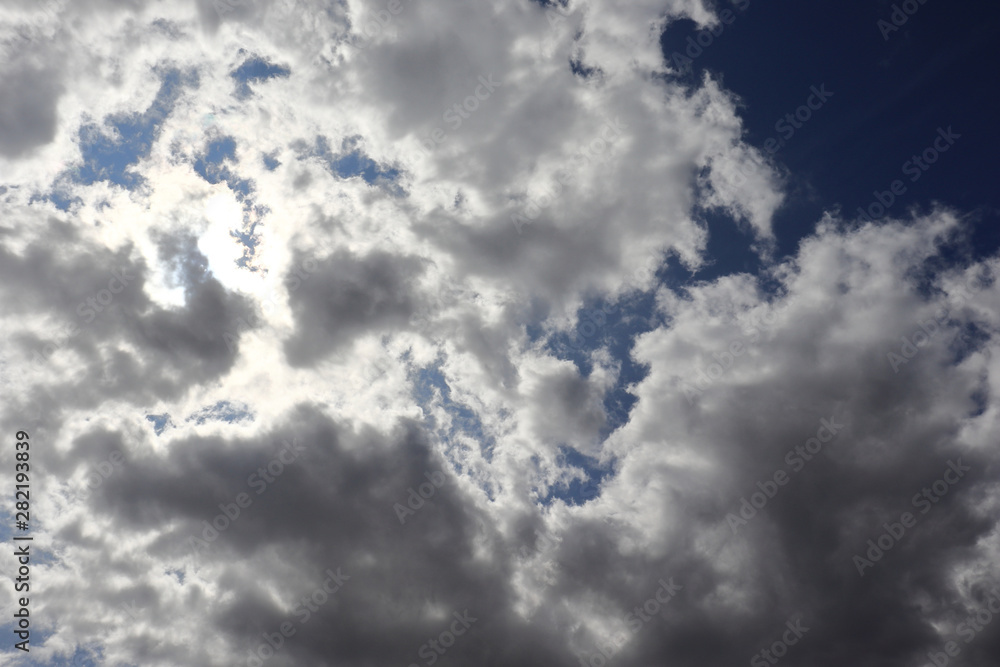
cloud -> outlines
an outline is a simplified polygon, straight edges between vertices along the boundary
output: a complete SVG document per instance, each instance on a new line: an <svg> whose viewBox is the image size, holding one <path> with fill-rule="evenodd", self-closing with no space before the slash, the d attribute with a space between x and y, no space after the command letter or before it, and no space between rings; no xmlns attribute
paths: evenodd
<svg viewBox="0 0 1000 667"><path fill-rule="evenodd" d="M39 146L49 143L55 138L57 123L57 104L63 89L58 71L31 67L26 64L17 69L5 72L0 82L11 101L4 105L0 117L0 154L9 157L17 157Z"/></svg>
<svg viewBox="0 0 1000 667"><path fill-rule="evenodd" d="M226 3L93 2L67 7L32 34L23 52L53 67L4 66L0 73L17 90L32 82L31 114L17 96L1 103L0 180L0 315L8 344L0 352L3 423L31 432L36 576L34 659L59 666L94 649L106 664L246 665L276 631L284 638L267 665L430 664L427 651L456 664L579 665L604 651L622 664L702 665L749 661L797 620L810 628L788 652L803 664L904 664L942 645L952 613L977 609L997 577L994 336L998 329L997 258L971 260L963 215L942 207L868 225L827 213L789 258L773 258L772 218L784 200L782 174L745 141L738 99L713 78L683 84L659 49L662 30L680 18L715 26L714 9L699 1L467 4L406 2L385 20L391 3ZM706 211L722 212L745 223L727 242L757 249L764 270L678 284L662 275L707 265ZM862 578L852 560L959 457L971 470ZM726 519L780 470L790 478L738 531ZM603 333L568 351L559 342L589 312L604 312ZM801 469L787 459L832 420L845 426ZM962 654L984 663L994 641L988 631ZM415 494L423 502L403 523L395 507ZM666 582L679 584L668 605L649 612ZM444 647L456 615L477 619ZM427 495L418 490L439 472L446 480ZM11 586L3 586L2 608L15 605ZM3 554L0 572L15 572L12 554ZM323 584L343 570L335 594ZM530 208L531 224L511 223Z"/></svg>
<svg viewBox="0 0 1000 667"><path fill-rule="evenodd" d="M296 319L296 335L284 345L291 365L305 365L315 361L316 357L340 347L369 331L385 332L387 328L406 326L417 309L416 298L408 293L410 285L419 277L423 269L419 260L378 251L359 258L341 249L329 257L321 259L321 268L314 274L307 277L300 288L291 292L290 306Z"/></svg>

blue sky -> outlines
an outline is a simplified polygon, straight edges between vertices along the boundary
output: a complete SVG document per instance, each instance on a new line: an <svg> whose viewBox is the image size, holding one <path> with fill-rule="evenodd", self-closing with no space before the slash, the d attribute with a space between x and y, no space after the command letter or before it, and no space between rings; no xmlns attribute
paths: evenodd
<svg viewBox="0 0 1000 667"><path fill-rule="evenodd" d="M938 201L982 213L975 225L975 249L987 256L997 249L997 194L990 164L997 135L995 117L998 103L992 76L997 61L993 38L1000 16L995 7L973 2L942 3L928 2L886 41L876 22L891 17L891 3L754 2L692 62L693 77L707 70L721 75L727 87L747 104L741 112L750 143L763 149L763 141L776 135L775 122L805 103L812 85L826 84L835 95L777 154L790 173L788 205L776 216L775 227L781 254L793 253L800 239L812 231L812 222L824 212L838 206L849 216L874 202L873 191L885 191L894 179L905 178L908 191L895 205L893 212ZM952 127L963 139L915 184L900 172L902 164L931 145L939 127ZM663 34L664 51L674 53L696 32L688 21ZM729 233L716 236L723 253Z"/></svg>

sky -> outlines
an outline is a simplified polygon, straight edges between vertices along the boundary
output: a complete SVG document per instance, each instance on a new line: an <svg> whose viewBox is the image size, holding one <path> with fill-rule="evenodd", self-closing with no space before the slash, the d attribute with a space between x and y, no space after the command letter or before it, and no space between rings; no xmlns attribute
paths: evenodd
<svg viewBox="0 0 1000 667"><path fill-rule="evenodd" d="M994 667L1000 660L1000 360L991 356L1000 334L1000 204L996 168L1000 8L969 0L813 0L344 0L0 0L0 540L0 665L177 667L724 666ZM28 483L30 500L15 497L15 484Z"/></svg>

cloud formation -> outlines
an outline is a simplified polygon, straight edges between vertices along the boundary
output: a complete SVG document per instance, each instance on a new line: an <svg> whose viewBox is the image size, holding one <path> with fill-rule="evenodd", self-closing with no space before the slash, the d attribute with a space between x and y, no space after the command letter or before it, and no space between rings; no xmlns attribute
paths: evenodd
<svg viewBox="0 0 1000 667"><path fill-rule="evenodd" d="M999 646L994 625L957 639L954 620L976 614L998 583L995 334L1000 329L997 257L973 258L966 214L941 205L873 223L828 212L791 256L775 259L773 217L785 199L782 170L745 140L739 99L712 76L685 84L661 51L660 35L678 19L718 27L717 7L699 0L485 3L352 0L348 3L89 0L46 13L12 2L3 40L19 53L0 68L0 162L1 422L31 434L35 543L32 661L55 665L479 665L732 664L788 655L789 665L912 665L959 639L965 665L991 665ZM662 278L668 266L691 272L710 263L708 214L733 217L765 269L676 285ZM588 307L596 334L570 355L560 347ZM959 460L964 474L939 494L934 485ZM18 603L6 583L0 592L4 612ZM16 572L15 558L4 552L0 573ZM896 538L905 511L920 517Z"/></svg>

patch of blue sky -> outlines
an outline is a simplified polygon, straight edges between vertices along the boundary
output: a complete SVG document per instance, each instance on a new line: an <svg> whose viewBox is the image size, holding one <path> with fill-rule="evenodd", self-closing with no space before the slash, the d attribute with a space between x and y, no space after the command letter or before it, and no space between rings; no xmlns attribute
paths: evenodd
<svg viewBox="0 0 1000 667"><path fill-rule="evenodd" d="M157 94L150 106L144 112L122 113L106 116L102 123L88 122L79 127L78 134L82 163L63 171L57 176L49 193L33 195L31 201L50 201L60 210L67 211L82 204L82 199L70 193L74 184L90 185L103 180L134 191L146 181L133 167L150 153L153 143L157 140L163 123L171 111L184 86L198 86L197 74L183 74L177 69L164 69L157 72L160 76L161 84Z"/></svg>
<svg viewBox="0 0 1000 667"><path fill-rule="evenodd" d="M214 184L225 182L236 195L239 201L247 205L247 199L254 189L254 183L248 179L240 179L230 169L226 163L227 159L235 164L237 163L235 152L236 145L233 137L227 136L210 141L204 154L196 159L193 166L194 170L204 179L208 182Z"/></svg>
<svg viewBox="0 0 1000 667"><path fill-rule="evenodd" d="M339 151L335 153L330 147L329 140L323 135L317 137L312 154L324 161L332 174L342 179L361 177L367 184L377 187L382 187L397 196L405 196L405 192L397 183L401 173L399 169L378 164L364 153L360 147L361 137L356 135L342 139Z"/></svg>
<svg viewBox="0 0 1000 667"><path fill-rule="evenodd" d="M73 654L65 657L55 657L49 662L34 662L28 661L21 664L28 666L39 665L44 665L47 667L94 667L105 664L104 650L102 646L92 642L91 644L83 646L77 646ZM131 667L127 665L124 667Z"/></svg>
<svg viewBox="0 0 1000 667"><path fill-rule="evenodd" d="M612 304L601 298L588 303L577 312L577 326L574 331L554 333L545 342L545 349L558 358L574 362L582 377L589 377L593 370L591 355L596 350L604 348L619 366L617 382L605 395L603 405L607 419L599 434L602 441L628 421L631 412L638 399L628 388L642 381L648 373L648 367L632 359L631 351L638 336L661 325L663 319L654 312L655 297L651 291L633 293ZM598 487L609 470L597 465L596 461L567 445L562 445L560 457L566 464L583 470L584 478L572 480L565 488L551 489L548 495L538 502L548 504L557 497L570 504L580 504L596 496ZM664 266L658 274L662 282L667 278ZM532 334L541 338L541 328L536 326Z"/></svg>
<svg viewBox="0 0 1000 667"><path fill-rule="evenodd" d="M569 62L570 68L574 75L578 76L584 79L588 79L601 71L596 68L586 66L578 59L571 59Z"/></svg>
<svg viewBox="0 0 1000 667"><path fill-rule="evenodd" d="M83 205L83 201L81 197L69 195L65 185L59 184L52 189L47 195L36 194L30 198L29 203L33 203L37 201L49 201L53 203L57 209L65 212Z"/></svg>
<svg viewBox="0 0 1000 667"><path fill-rule="evenodd" d="M637 337L661 324L661 320L654 312L654 296L651 291L623 297L618 303L609 303L603 299L591 301L577 312L577 327L572 332L561 332L551 335L545 343L545 349L558 358L573 361L582 377L589 377L593 370L591 355L596 350L604 348L619 365L618 382L605 394L604 405L607 421L600 434L603 439L628 420L629 414L637 399L628 390L629 386L639 382L646 376L648 369L632 360L631 351Z"/></svg>
<svg viewBox="0 0 1000 667"><path fill-rule="evenodd" d="M103 651L99 649L87 649L79 646L71 656L53 658L51 662L43 663L49 667L96 667L103 663ZM26 665L37 664L44 664L27 662Z"/></svg>
<svg viewBox="0 0 1000 667"><path fill-rule="evenodd" d="M950 338L947 343L950 351L953 355L955 365L961 364L964 360L974 353L982 351L987 355L991 354L987 346L990 340L990 336L987 325L974 322L966 322L957 332L947 334ZM909 338L912 342L914 336Z"/></svg>
<svg viewBox="0 0 1000 667"><path fill-rule="evenodd" d="M907 189L884 215L873 213L880 224L890 217L909 218L911 206L926 207L936 202L980 212L968 221L972 227L971 250L977 260L994 254L1000 245L1000 197L993 168L997 131L995 105L984 102L995 98L995 35L1000 9L990 3L967 6L927 4L919 21L908 23L904 33L882 34L867 3L765 3L723 0L733 14L729 22L703 31L688 19L669 22L660 40L665 61L673 67L676 52L691 59L689 71L677 78L681 84L698 85L707 71L724 75L725 87L741 99L739 113L746 141L766 153L766 140L780 135L788 141L772 159L786 171L783 187L787 199L773 220L778 258L795 254L801 240L812 233L825 212L838 210L847 221L854 220L899 178ZM911 177L902 171L906 162L926 148L939 127L951 128L963 137L940 162L948 164ZM807 102L813 86L825 85L833 98L811 117L805 108L792 136L781 122ZM868 33L845 51L842 47L844 35L857 35L861 25ZM769 39L778 24L797 27L776 39ZM781 72L780 76L761 76L761 72Z"/></svg>
<svg viewBox="0 0 1000 667"><path fill-rule="evenodd" d="M30 651L33 647L35 650L55 634L55 630L44 630L38 627L37 619L31 625L29 630L30 634L28 647L29 652L25 653L12 647L14 643L21 641L13 632L18 629L15 622L7 623L0 627L0 632L4 637L9 639L9 643L4 647L5 651L11 651L19 657L4 664L14 664L26 667L50 667L54 664L75 665L70 662L59 663L43 662L30 657ZM29 595L29 615L33 612L31 604L31 595ZM16 611L12 609L11 614ZM19 598L21 594L17 594Z"/></svg>
<svg viewBox="0 0 1000 667"><path fill-rule="evenodd" d="M171 422L169 414L165 413L161 415L145 415L146 420L152 422L154 427L154 432L158 435L162 434L163 432Z"/></svg>
<svg viewBox="0 0 1000 667"><path fill-rule="evenodd" d="M287 78L291 72L288 67L273 64L257 56L252 56L246 60L229 75L237 82L236 95L239 99L245 99L251 96L253 92L250 86L251 83L260 83L272 78Z"/></svg>
<svg viewBox="0 0 1000 667"><path fill-rule="evenodd" d="M212 406L206 407L188 417L186 421L190 422L193 421L199 425L203 424L208 421L221 421L229 423L248 421L253 421L255 416L244 403L243 405L224 400L218 402Z"/></svg>
<svg viewBox="0 0 1000 667"><path fill-rule="evenodd" d="M561 500L570 505L581 505L599 496L600 492L600 486L606 477L612 474L612 462L601 466L596 458L590 457L569 446L564 445L559 448L557 459L557 467L575 475L569 482L553 485L546 496L538 500L539 504L547 506L557 499ZM582 472L582 477L576 474Z"/></svg>
<svg viewBox="0 0 1000 667"><path fill-rule="evenodd" d="M83 164L71 172L71 180L88 186L99 181L108 181L131 190L144 183L145 179L132 169L141 159L148 156L152 146L158 137L163 123L179 97L183 85L197 85L197 75L183 75L179 70L171 69L162 72L160 89L150 107L142 113L116 114L106 117L101 125L90 123L83 125L78 131Z"/></svg>
<svg viewBox="0 0 1000 667"><path fill-rule="evenodd" d="M431 416L431 427L437 430L446 443L452 444L458 436L463 434L479 443L481 455L488 461L492 461L493 452L495 445L495 438L485 433L480 418L474 409L453 399L450 388L441 370L439 362L433 366L417 369L413 377L414 397L419 405L429 414L435 405L444 409L450 418L451 424L447 430L435 423Z"/></svg>
<svg viewBox="0 0 1000 667"><path fill-rule="evenodd" d="M699 212L699 216L708 229L709 234L705 256L709 261L689 279L711 281L721 277L740 273L759 274L763 266L761 259L752 248L754 241L748 222L736 220L727 213L715 210ZM677 278L681 278L678 271Z"/></svg>
<svg viewBox="0 0 1000 667"><path fill-rule="evenodd" d="M544 8L549 9L561 8L565 8L568 3L567 0L531 0L534 2Z"/></svg>
<svg viewBox="0 0 1000 667"><path fill-rule="evenodd" d="M269 171L274 171L281 165L280 161L276 159L277 150L269 154L262 154L262 158L265 168Z"/></svg>
<svg viewBox="0 0 1000 667"><path fill-rule="evenodd" d="M250 220L250 212L244 212L245 231L237 230L231 230L230 235L241 243L245 248L243 254L235 263L242 268L249 268L249 270L255 272L259 269L250 265L260 239L256 232L256 228L259 223L254 220ZM253 212L261 217L270 211L267 207L259 206L255 206Z"/></svg>

